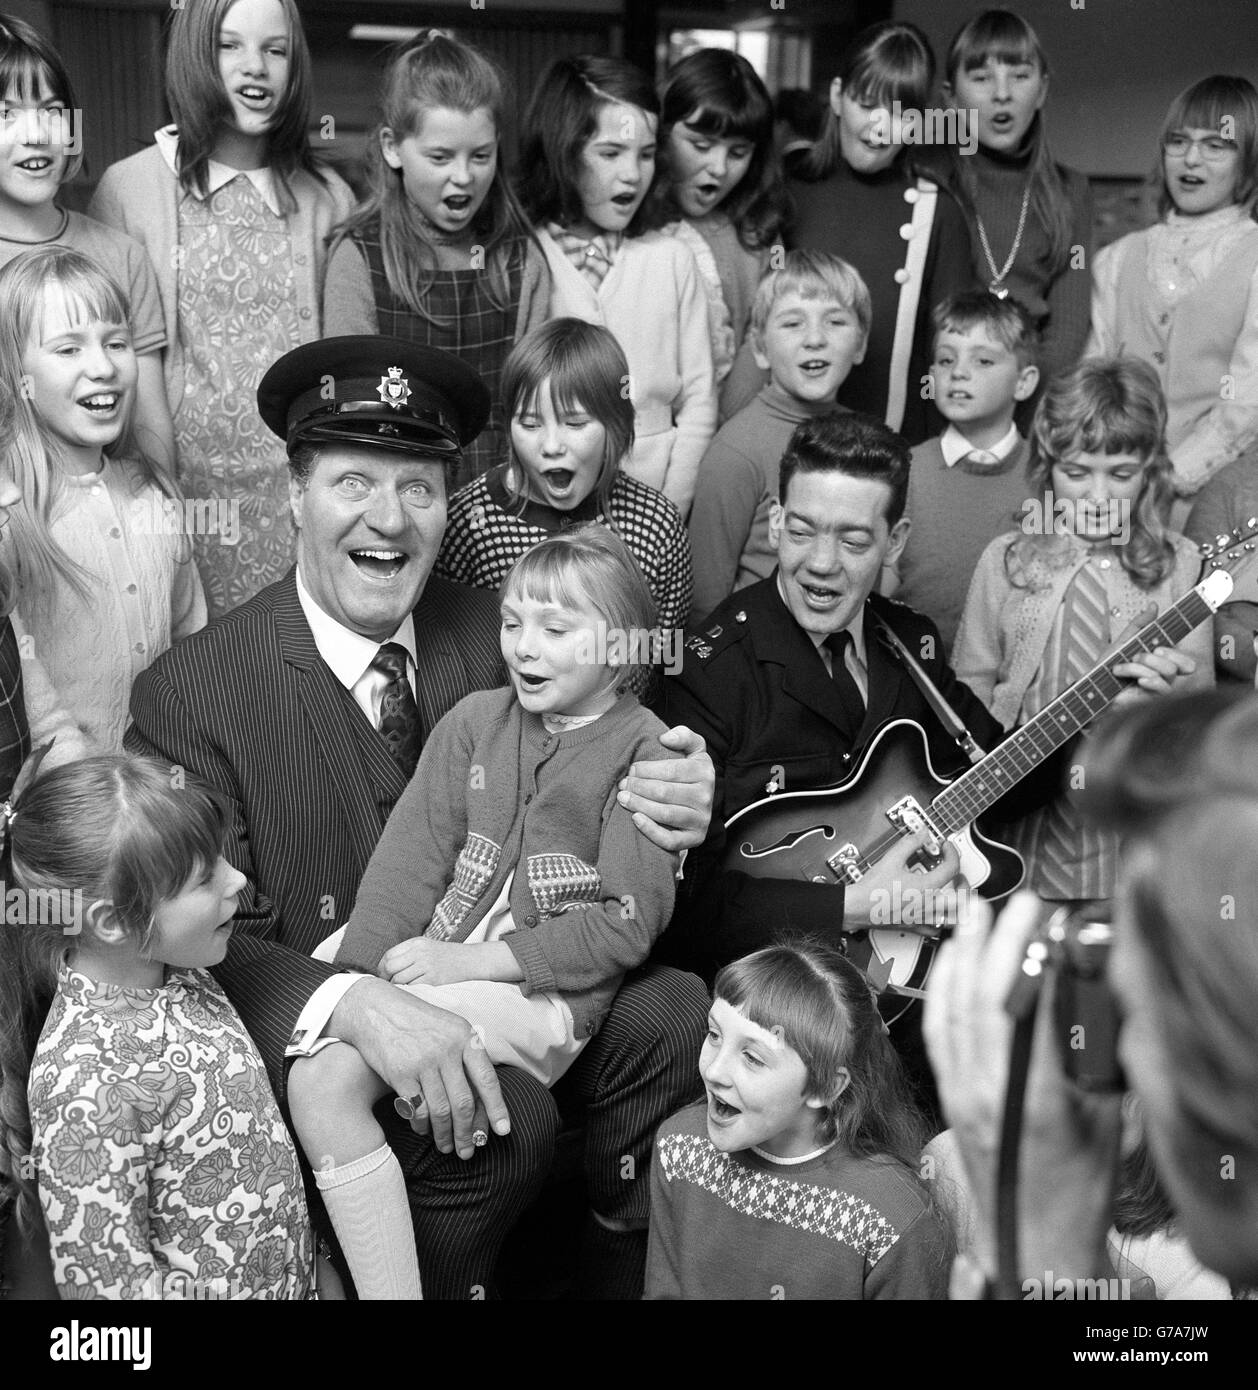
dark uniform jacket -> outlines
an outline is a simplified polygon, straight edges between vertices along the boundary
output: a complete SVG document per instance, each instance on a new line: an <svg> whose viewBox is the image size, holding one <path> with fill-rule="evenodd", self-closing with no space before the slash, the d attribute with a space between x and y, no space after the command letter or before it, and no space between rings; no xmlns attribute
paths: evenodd
<svg viewBox="0 0 1258 1390"><path fill-rule="evenodd" d="M862 727L852 727L832 678L810 636L798 625L778 592L776 574L732 594L685 643L681 672L665 681L663 716L669 725L685 724L704 736L716 768L714 813L707 841L687 858L677 912L656 954L710 978L716 968L792 930L816 931L842 922L843 887L750 878L718 869L725 842L724 823L739 810L775 791L799 791L839 784L852 775L859 753L879 727L894 718L918 720L928 735L934 767L942 775L956 774L968 764L897 657L877 636L875 618L884 619L910 650L986 752L1006 736L980 700L950 671L938 630L930 620L894 601L873 594L866 602L864 625L869 697ZM999 804L1004 819L1052 796L1061 777L1057 758L1031 786L1025 785Z"/></svg>

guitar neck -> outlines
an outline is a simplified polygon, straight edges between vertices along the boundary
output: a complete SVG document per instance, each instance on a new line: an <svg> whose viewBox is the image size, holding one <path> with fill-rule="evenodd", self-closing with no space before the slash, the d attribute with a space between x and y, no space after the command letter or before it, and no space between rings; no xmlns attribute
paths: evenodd
<svg viewBox="0 0 1258 1390"><path fill-rule="evenodd" d="M1208 618L1226 598L1232 584L1221 585L1214 582L1228 577L1220 572L1193 590L1130 638L1122 647L1106 657L978 763L943 790L932 802L932 817L945 834L954 834L970 823L1103 712L1128 684L1112 675L1112 667L1140 656L1159 646L1174 646Z"/></svg>

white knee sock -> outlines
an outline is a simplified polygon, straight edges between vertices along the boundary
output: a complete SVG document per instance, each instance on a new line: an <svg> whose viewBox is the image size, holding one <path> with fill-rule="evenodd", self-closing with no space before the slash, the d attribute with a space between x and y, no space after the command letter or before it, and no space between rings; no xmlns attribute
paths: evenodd
<svg viewBox="0 0 1258 1390"><path fill-rule="evenodd" d="M410 1210L402 1170L387 1143L370 1154L331 1170L315 1170L315 1179L350 1270L360 1300L419 1300L422 1296Z"/></svg>

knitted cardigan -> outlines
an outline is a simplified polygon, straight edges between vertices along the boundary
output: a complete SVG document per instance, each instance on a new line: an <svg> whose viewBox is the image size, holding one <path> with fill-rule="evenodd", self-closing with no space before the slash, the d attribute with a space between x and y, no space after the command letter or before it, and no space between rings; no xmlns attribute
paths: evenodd
<svg viewBox="0 0 1258 1390"><path fill-rule="evenodd" d="M1070 582L1088 558L1085 544L1069 539L1070 559L1058 566L1036 556L1026 567L1026 587L1015 587L1006 573L1005 554L1018 534L997 536L985 549L975 569L952 656L954 672L987 705L994 718L1009 729L1019 723L1024 698L1036 676L1051 635L1054 619ZM1196 546L1179 534L1171 533L1176 558L1169 576L1153 590L1139 589L1116 560L1106 572L1112 634L1116 638L1152 603L1162 612L1196 584L1201 560ZM1178 647L1197 663L1184 688L1213 686L1212 628L1208 622L1197 627Z"/></svg>
<svg viewBox="0 0 1258 1390"><path fill-rule="evenodd" d="M416 773L398 802L365 872L337 961L373 972L389 947L426 932L440 940L465 941L512 878L509 900L515 930L504 937L523 973L522 993L560 993L572 1011L577 1039L595 1034L625 973L642 963L672 914L676 857L649 842L616 799L618 782L634 761L675 757L657 741L665 726L629 696L596 722L555 735L547 732L540 717L522 710L510 689L477 692L460 701L437 725L424 748Z"/></svg>
<svg viewBox="0 0 1258 1390"><path fill-rule="evenodd" d="M630 374L630 392L635 411L635 443L623 471L662 491L685 517L691 506L700 461L716 429L717 402L706 298L692 252L677 239L654 232L625 239L601 285L596 290L543 228L537 234L551 272L550 317L570 315L609 329L625 352Z"/></svg>
<svg viewBox="0 0 1258 1390"><path fill-rule="evenodd" d="M1258 227L1239 206L1196 220L1173 216L1151 228L1130 234L1096 255L1088 355L1124 352L1146 360L1156 369L1168 401L1167 446L1180 494L1191 493L1258 441ZM1161 274L1192 285L1178 299L1162 301L1154 287Z"/></svg>
<svg viewBox="0 0 1258 1390"><path fill-rule="evenodd" d="M107 168L89 206L89 216L127 233L146 248L156 274L170 344L176 343L179 329L178 290L180 184L155 144ZM291 238L292 262L301 344L318 339L322 333L321 312L328 237L336 223L348 216L354 204L353 194L346 183L331 169L324 171L326 185L302 171L289 182L297 207L287 217ZM185 383L177 352L167 352L165 360L167 396L173 414L183 401Z"/></svg>

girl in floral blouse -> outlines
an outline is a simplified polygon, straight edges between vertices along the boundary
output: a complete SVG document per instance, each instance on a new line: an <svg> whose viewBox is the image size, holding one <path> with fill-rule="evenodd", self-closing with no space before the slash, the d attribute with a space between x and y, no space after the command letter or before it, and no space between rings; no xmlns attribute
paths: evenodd
<svg viewBox="0 0 1258 1390"><path fill-rule="evenodd" d="M109 754L50 771L25 790L17 810L5 803L17 897L31 910L5 913L4 967L0 975L0 1176L16 1199L18 1224L29 1234L43 1209L57 1287L63 1298L305 1298L311 1287L311 1238L297 1158L254 1045L209 970L226 955L241 876L221 855L225 819L205 791L173 788L170 770L144 760Z"/></svg>

